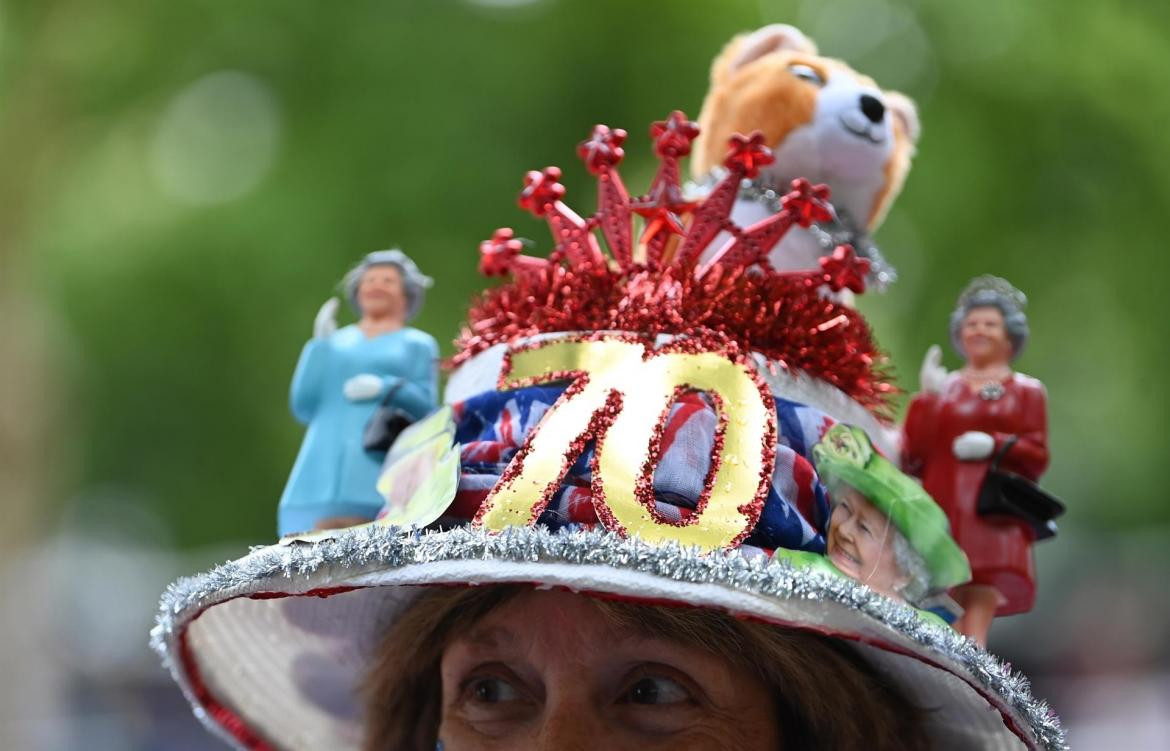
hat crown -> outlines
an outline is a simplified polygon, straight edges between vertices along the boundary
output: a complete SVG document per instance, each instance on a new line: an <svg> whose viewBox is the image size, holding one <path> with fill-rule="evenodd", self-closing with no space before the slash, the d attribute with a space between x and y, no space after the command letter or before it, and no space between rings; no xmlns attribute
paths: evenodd
<svg viewBox="0 0 1170 751"><path fill-rule="evenodd" d="M699 128L678 110L650 128L659 167L645 195L631 196L620 175L626 132L598 124L577 151L597 181L597 208L592 214L580 214L568 206L560 167L527 171L518 200L520 207L547 223L555 244L546 258L523 254L533 243L519 238L511 227L501 227L479 246L483 274L511 278L473 303L454 361L457 365L494 345L541 334L572 331L616 331L696 337L734 343L742 352L757 351L781 366L830 383L870 409L885 410L892 388L886 381L881 353L875 348L864 320L854 309L825 298L822 290L864 292L870 263L844 244L809 269L782 272L772 266L768 254L793 229L833 218L828 187L795 179L779 201L781 210L745 228L732 218L741 184L773 158L760 133L731 137L723 177L706 193L682 186L679 159L687 154Z"/></svg>

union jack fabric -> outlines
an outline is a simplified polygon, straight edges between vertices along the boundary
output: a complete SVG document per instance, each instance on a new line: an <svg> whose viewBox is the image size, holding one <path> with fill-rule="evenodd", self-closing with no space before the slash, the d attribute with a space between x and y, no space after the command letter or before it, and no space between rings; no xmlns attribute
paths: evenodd
<svg viewBox="0 0 1170 751"><path fill-rule="evenodd" d="M775 465L765 504L756 527L743 544L768 550L783 548L824 552L823 528L828 518L828 502L810 459L811 449L835 421L819 409L779 398L775 399L778 442ZM471 518L536 426L565 390L564 384L487 392L454 405L457 441L462 445L462 473L457 496L445 515L449 521ZM718 416L710 400L699 391L683 394L670 408L661 440L661 455L653 480L657 512L666 520L681 521L694 513L710 464ZM590 489L593 442L589 442L566 474L538 523L553 528L599 524Z"/></svg>

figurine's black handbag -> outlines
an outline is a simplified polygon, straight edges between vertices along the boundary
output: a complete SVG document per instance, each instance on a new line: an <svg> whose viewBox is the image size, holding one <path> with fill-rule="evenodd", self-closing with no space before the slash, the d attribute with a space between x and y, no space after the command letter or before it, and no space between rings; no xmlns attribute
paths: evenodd
<svg viewBox="0 0 1170 751"><path fill-rule="evenodd" d="M999 469L1000 460L1017 440L1014 436L995 455L981 487L977 505L978 515L1009 515L1022 519L1032 527L1038 540L1046 539L1056 535L1057 529L1054 519L1065 513L1065 505L1058 499L1025 477Z"/></svg>
<svg viewBox="0 0 1170 751"><path fill-rule="evenodd" d="M399 380L391 387L383 398L378 408L368 421L363 433L363 446L365 450L373 452L383 452L387 451L401 432L414 422L413 418L405 411L390 404L391 400L402 385L403 380Z"/></svg>

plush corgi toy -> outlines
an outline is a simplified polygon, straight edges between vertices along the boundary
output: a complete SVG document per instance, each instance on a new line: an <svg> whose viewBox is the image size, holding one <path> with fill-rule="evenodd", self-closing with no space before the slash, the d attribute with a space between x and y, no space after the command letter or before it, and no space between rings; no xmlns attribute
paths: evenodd
<svg viewBox="0 0 1170 751"><path fill-rule="evenodd" d="M871 78L861 75L839 60L818 55L816 45L796 28L778 23L732 39L713 62L709 89L699 119L701 133L693 149L691 167L695 179L701 182L723 161L731 135L761 130L776 159L766 167L752 187L741 191L733 219L743 227L778 210L776 195L785 193L791 180L799 177L829 185L840 222L803 232L794 228L768 257L777 270L815 267L818 257L840 242L852 242L860 253L871 256L880 275L885 262L867 237L878 226L903 185L920 131L914 103L901 93L882 91Z"/></svg>

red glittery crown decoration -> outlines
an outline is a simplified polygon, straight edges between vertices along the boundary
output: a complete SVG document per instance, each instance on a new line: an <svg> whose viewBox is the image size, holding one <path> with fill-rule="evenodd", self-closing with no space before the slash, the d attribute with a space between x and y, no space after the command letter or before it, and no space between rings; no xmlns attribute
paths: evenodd
<svg viewBox="0 0 1170 751"><path fill-rule="evenodd" d="M471 308L468 325L457 343L456 364L492 345L535 334L560 331L618 330L652 334L679 334L762 354L779 365L825 380L880 413L893 389L887 382L866 323L856 311L825 296L820 290L864 292L869 263L844 244L820 260L817 269L779 272L770 265L768 254L795 224L803 227L832 218L828 187L795 179L778 212L745 228L732 221L731 214L742 180L754 178L773 158L760 133L732 136L723 179L701 200L686 196L681 186L679 159L688 155L699 129L678 110L650 128L660 166L646 195L631 199L618 171L627 132L598 124L577 152L597 181L597 210L585 219L566 205L559 167L527 172L518 205L547 222L556 245L546 259L523 254L524 244L509 227L499 229L480 246L480 272L490 276L512 276L509 282L484 294ZM641 218L642 232L634 239L634 214Z"/></svg>

